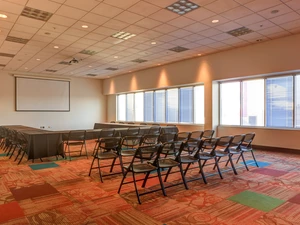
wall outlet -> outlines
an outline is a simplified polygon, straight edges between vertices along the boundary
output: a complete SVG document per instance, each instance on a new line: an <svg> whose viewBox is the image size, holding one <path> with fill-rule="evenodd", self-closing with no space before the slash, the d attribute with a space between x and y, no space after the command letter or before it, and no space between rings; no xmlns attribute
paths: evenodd
<svg viewBox="0 0 300 225"><path fill-rule="evenodd" d="M40 129L45 129L45 126L40 126Z"/></svg>

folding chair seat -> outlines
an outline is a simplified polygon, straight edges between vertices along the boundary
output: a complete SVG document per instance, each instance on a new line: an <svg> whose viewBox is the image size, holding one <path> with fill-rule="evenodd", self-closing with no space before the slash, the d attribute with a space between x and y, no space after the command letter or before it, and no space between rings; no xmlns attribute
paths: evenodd
<svg viewBox="0 0 300 225"><path fill-rule="evenodd" d="M247 170L249 170L246 162L244 157L244 153L251 152L251 154L255 163L258 168L259 166L257 162L253 151L252 144L253 140L255 136L255 133L253 132L251 133L246 133L243 141L241 145L240 146L240 154L238 158L236 163L238 163L239 159L242 157L245 166Z"/></svg>
<svg viewBox="0 0 300 225"><path fill-rule="evenodd" d="M215 155L217 159L218 164L223 157L224 157L228 158L224 161L229 161L231 165L231 167L235 175L237 175L237 172L233 163L232 159L232 155L229 151L229 148L232 142L233 138L233 136L224 136L220 137L215 150ZM217 166L214 166L214 170L215 168ZM226 164L227 166L227 163Z"/></svg>
<svg viewBox="0 0 300 225"><path fill-rule="evenodd" d="M204 130L201 138L204 139L209 139L213 137L215 131L213 130Z"/></svg>
<svg viewBox="0 0 300 225"><path fill-rule="evenodd" d="M145 146L141 146L137 149L133 158L132 159L131 163L128 165L123 167L125 171L118 190L118 193L120 193L122 186L125 184L133 183L138 201L139 204L141 204L140 196L147 194L152 193L156 191L162 190L163 195L166 195L164 190L161 176L160 171L157 166L151 163L145 162L141 162L137 163L135 159L142 158L143 158L143 154L153 156L149 159L155 162L158 158L159 156L159 152L162 145L158 144L158 145ZM160 184L160 188L158 189L151 190L141 193L138 191L137 184L138 181L143 181L142 187L144 188L151 172L153 172L156 171L158 175L157 177L158 177ZM126 177L129 172L131 172L132 173L133 181L129 181L125 182ZM136 179L136 174L146 174L144 178L140 179ZM136 157L139 156L138 158Z"/></svg>
<svg viewBox="0 0 300 225"><path fill-rule="evenodd" d="M98 169L98 171L100 178L100 179L103 184L103 177L105 176L117 174L118 173L112 173L115 163L116 159L119 158L120 149L121 147L121 137L105 137L99 139L99 144L94 155L89 172L89 176L91 175L91 171L94 169ZM101 168L105 168L106 167L110 167L110 174L103 175L101 171ZM112 160L111 164L109 165L100 165L100 161L102 161L103 160ZM94 163L96 159L97 161L97 166L94 167Z"/></svg>
<svg viewBox="0 0 300 225"><path fill-rule="evenodd" d="M81 156L82 154L83 149L84 147L86 157L88 158L88 155L86 145L86 130L71 130L68 135L66 140L65 141L65 150L64 154L66 158L67 154L69 155L69 159L71 162L71 153L78 152L79 152L79 155L76 156ZM74 147L76 147L75 151L71 149ZM78 145L80 148L80 150L78 150ZM74 158L74 155L73 156Z"/></svg>
<svg viewBox="0 0 300 225"><path fill-rule="evenodd" d="M173 143L175 141L177 134L175 133L164 133L159 136L159 142L164 145L163 146L161 153L162 154L166 155L164 156L166 157L170 155L171 155L175 156L176 152L176 150L175 146L172 148L171 149L169 145L166 144L169 143ZM181 142L180 143L181 145Z"/></svg>
<svg viewBox="0 0 300 225"><path fill-rule="evenodd" d="M203 131L192 131L190 134L190 135L186 143L186 145L184 149L184 151L188 152L190 155L194 155L192 154L197 150L198 144L201 139L203 135Z"/></svg>
<svg viewBox="0 0 300 225"><path fill-rule="evenodd" d="M160 134L146 134L142 136L141 142L140 146L151 146L159 144L159 140ZM151 160L153 156L152 157L152 153L145 154L145 153L141 155L137 155L136 158L139 158L141 161L142 162L145 160Z"/></svg>

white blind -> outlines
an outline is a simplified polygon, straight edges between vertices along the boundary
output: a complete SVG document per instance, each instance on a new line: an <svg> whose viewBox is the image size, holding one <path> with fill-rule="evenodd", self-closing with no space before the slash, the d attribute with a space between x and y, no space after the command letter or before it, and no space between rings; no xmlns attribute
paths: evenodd
<svg viewBox="0 0 300 225"><path fill-rule="evenodd" d="M179 107L178 105L179 101L178 96L178 88L173 88L175 89L168 89L166 92L166 101L167 99L166 106L166 122L178 122L178 111Z"/></svg>
<svg viewBox="0 0 300 225"><path fill-rule="evenodd" d="M204 124L204 86L202 85L200 86L195 86L194 89L194 123L200 124Z"/></svg>
<svg viewBox="0 0 300 225"><path fill-rule="evenodd" d="M192 123L193 121L193 87L187 87L185 88L180 88L180 122L188 123Z"/></svg>
<svg viewBox="0 0 300 225"><path fill-rule="evenodd" d="M154 100L155 111L154 116L154 121L157 122L165 122L165 90L161 90L159 91L155 91Z"/></svg>
<svg viewBox="0 0 300 225"><path fill-rule="evenodd" d="M152 122L154 121L153 114L153 91L149 91L151 92L145 92L144 95L144 120L147 122Z"/></svg>
<svg viewBox="0 0 300 225"><path fill-rule="evenodd" d="M129 121L134 121L134 94L127 94L126 97L126 120Z"/></svg>
<svg viewBox="0 0 300 225"><path fill-rule="evenodd" d="M124 94L120 95L118 95L117 102L117 120L121 121L125 121L126 119L126 95Z"/></svg>
<svg viewBox="0 0 300 225"><path fill-rule="evenodd" d="M138 93L135 93L135 121L140 121L138 122L144 121L144 93L142 92Z"/></svg>

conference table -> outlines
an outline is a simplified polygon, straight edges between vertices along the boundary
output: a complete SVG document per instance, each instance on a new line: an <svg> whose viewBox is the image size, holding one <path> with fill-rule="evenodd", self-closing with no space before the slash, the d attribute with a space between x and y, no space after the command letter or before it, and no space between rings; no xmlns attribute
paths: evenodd
<svg viewBox="0 0 300 225"><path fill-rule="evenodd" d="M55 131L51 131L20 125L6 125L1 127L23 133L26 138L28 142L28 147L27 152L28 160L40 159L42 158L56 156L60 155L64 158L64 142L67 138L70 130ZM113 129L120 134L118 136L125 136L129 128L139 128L139 134L142 135L148 133L152 126L142 125L123 124L103 123L94 123L94 129L86 129L86 140L98 139L102 129ZM176 127L162 127L160 128L165 131L163 132L178 131Z"/></svg>

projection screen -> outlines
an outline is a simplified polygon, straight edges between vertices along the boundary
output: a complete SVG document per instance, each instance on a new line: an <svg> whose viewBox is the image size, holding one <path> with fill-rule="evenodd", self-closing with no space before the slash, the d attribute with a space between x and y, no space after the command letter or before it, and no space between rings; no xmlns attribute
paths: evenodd
<svg viewBox="0 0 300 225"><path fill-rule="evenodd" d="M54 111L63 112L70 111L70 81L64 80L56 80L44 78L25 77L17 76L15 77L16 89L16 111Z"/></svg>

